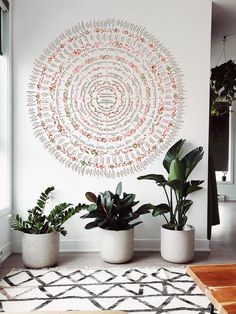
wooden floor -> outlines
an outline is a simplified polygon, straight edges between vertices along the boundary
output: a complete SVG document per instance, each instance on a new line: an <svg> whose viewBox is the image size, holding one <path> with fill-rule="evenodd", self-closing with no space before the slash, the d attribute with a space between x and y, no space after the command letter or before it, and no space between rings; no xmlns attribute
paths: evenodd
<svg viewBox="0 0 236 314"><path fill-rule="evenodd" d="M236 263L236 202L222 202L220 205L220 212L221 224L213 228L211 244L211 253L203 252L196 252L195 257L191 264L203 264ZM98 253L62 253L60 257L60 267L81 267L85 266L92 267L114 267L114 264L110 264L103 262ZM125 267L146 266L155 266L155 265L172 267L177 265L171 263L165 262L161 257L159 252L135 252L134 257L131 262L124 264ZM0 277L2 277L13 268L23 268L20 254L13 254L3 263L0 269Z"/></svg>
<svg viewBox="0 0 236 314"><path fill-rule="evenodd" d="M229 262L236 263L236 202L219 202L220 218L221 222L219 226L214 226L213 229L211 244L211 255L209 256L209 260L215 263L225 262Z"/></svg>

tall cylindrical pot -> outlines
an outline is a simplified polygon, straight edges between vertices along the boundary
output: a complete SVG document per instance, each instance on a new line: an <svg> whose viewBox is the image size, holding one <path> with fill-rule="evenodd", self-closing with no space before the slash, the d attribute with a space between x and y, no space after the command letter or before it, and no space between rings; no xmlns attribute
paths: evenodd
<svg viewBox="0 0 236 314"><path fill-rule="evenodd" d="M24 265L29 268L41 268L53 266L58 263L59 255L59 232L51 232L53 233L41 234L28 234L24 233L22 239L22 257Z"/></svg>
<svg viewBox="0 0 236 314"><path fill-rule="evenodd" d="M161 229L161 256L166 260L175 263L186 263L192 260L194 256L195 231L194 227L190 225L186 225L182 231L166 229L164 224Z"/></svg>
<svg viewBox="0 0 236 314"><path fill-rule="evenodd" d="M124 263L128 261L132 258L133 254L134 242L134 229L132 228L133 229L114 231L115 230L110 230L100 229L100 253L103 260L109 263Z"/></svg>

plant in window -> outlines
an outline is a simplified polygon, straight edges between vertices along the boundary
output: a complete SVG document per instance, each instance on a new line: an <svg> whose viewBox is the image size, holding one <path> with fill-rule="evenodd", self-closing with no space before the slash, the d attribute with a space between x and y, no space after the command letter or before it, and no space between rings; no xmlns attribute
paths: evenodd
<svg viewBox="0 0 236 314"><path fill-rule="evenodd" d="M222 64L211 69L210 86L210 98L211 116L222 114L220 108L220 104L223 102L227 102L230 106L236 99L235 95L236 93L236 65L234 61L230 60Z"/></svg>

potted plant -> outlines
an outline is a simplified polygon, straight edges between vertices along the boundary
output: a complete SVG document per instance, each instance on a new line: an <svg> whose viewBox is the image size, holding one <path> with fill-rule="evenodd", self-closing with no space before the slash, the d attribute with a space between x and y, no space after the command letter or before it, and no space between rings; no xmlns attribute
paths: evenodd
<svg viewBox="0 0 236 314"><path fill-rule="evenodd" d="M184 156L182 156L182 148L185 141L181 139L172 146L167 152L163 161L163 165L168 174L167 180L162 174L150 174L138 177L139 180L146 179L155 181L157 185L163 188L167 199L167 203L162 203L157 205L149 204L149 208L152 208L152 214L154 217L163 215L166 221L166 222L161 229L161 254L163 258L169 261L177 263L184 263L190 261L194 255L194 227L190 225L186 225L187 219L187 213L193 203L188 197L188 195L201 189L200 185L205 181L195 180L187 181L189 176L203 156L203 147L197 147Z"/></svg>
<svg viewBox="0 0 236 314"><path fill-rule="evenodd" d="M210 104L211 116L218 116L222 115L221 108L222 103L226 104L227 103L229 107L232 103L232 102L236 100L236 65L233 60L229 60L222 64L211 69L210 86Z"/></svg>
<svg viewBox="0 0 236 314"><path fill-rule="evenodd" d="M214 166L215 171L227 171L229 162L229 147L230 127L231 107L232 103L236 100L236 65L233 60L229 60L211 69L210 86L210 109L209 132L209 153L212 157L210 160L212 159ZM210 163L212 167L212 162L210 162ZM225 43L226 38L224 38Z"/></svg>
<svg viewBox="0 0 236 314"><path fill-rule="evenodd" d="M104 261L111 263L122 263L126 262L132 258L133 254L134 230L135 226L141 223L142 221L132 222L140 216L149 212L147 205L143 205L134 211L132 208L140 202L135 201L135 194L131 194L123 193L122 197L122 183L120 182L117 186L114 194L110 191L106 191L96 196L93 192L88 192L85 194L87 199L93 203L87 208L88 213L82 216L82 218L91 218L95 219L84 226L88 230L99 226L101 235L100 244L100 252Z"/></svg>
<svg viewBox="0 0 236 314"><path fill-rule="evenodd" d="M47 216L44 213L45 206L50 197L50 193L54 191L54 187L48 187L40 196L37 201L37 205L32 209L28 210L28 216L27 220L23 220L18 214L12 214L12 229L23 232L22 243L22 257L25 266L31 268L42 268L56 265L58 263L59 255L59 236L60 232L64 237L67 233L63 225L66 221L75 214L79 212L82 208L86 208L86 205L79 204L74 207L69 203L60 203L53 208Z"/></svg>

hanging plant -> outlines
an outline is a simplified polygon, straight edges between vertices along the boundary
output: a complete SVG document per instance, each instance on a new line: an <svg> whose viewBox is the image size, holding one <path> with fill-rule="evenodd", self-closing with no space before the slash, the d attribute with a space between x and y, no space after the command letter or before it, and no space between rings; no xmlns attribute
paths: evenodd
<svg viewBox="0 0 236 314"><path fill-rule="evenodd" d="M236 100L236 65L234 61L230 60L220 65L211 69L210 85L210 100L211 116L217 116L223 114L220 110L220 104L223 102L227 102L231 106L232 102Z"/></svg>

